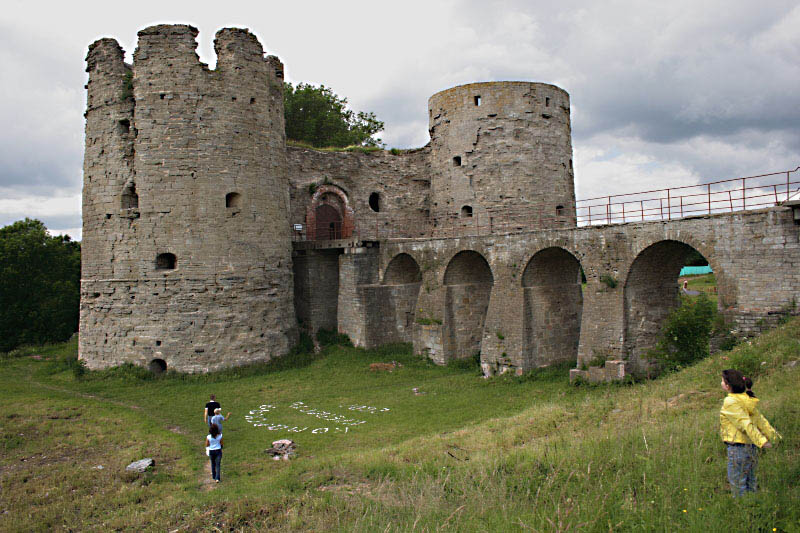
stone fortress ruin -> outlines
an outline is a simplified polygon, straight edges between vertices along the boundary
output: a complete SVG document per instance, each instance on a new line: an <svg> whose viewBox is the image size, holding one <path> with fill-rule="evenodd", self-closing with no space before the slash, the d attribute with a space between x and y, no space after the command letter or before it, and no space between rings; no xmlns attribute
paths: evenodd
<svg viewBox="0 0 800 533"><path fill-rule="evenodd" d="M800 297L800 244L791 206L664 221L578 227L572 159L569 95L554 85L529 82L492 82L463 85L434 94L428 101L430 144L417 150L330 152L287 146L284 129L283 65L246 30L225 28L216 34L217 67L212 71L197 57L197 29L186 25L158 25L141 30L131 66L115 39L101 39L89 46L84 175L80 357L93 370L126 363L197 373L286 356L301 330L333 329L348 335L357 346L371 347L394 342L413 342L415 352L439 363L480 353L484 373L522 371L564 360L589 361L601 353L643 369L642 353L650 346L663 318L678 304L677 276L687 254L697 249L709 260L718 278L720 308L736 330L747 332L763 326ZM581 266L588 283L581 289Z"/></svg>

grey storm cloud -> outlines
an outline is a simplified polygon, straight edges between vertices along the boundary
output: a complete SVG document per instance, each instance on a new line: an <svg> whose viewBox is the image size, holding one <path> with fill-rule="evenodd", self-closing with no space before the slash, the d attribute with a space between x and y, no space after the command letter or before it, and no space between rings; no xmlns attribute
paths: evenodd
<svg viewBox="0 0 800 533"><path fill-rule="evenodd" d="M31 192L39 194L78 187L81 183L82 135L83 126L82 109L85 103L83 92L83 71L74 72L70 63L44 43L31 41L26 34L7 24L0 24L0 61L4 71L3 82L0 86L0 122L4 126L0 131L0 186L14 189L19 192Z"/></svg>

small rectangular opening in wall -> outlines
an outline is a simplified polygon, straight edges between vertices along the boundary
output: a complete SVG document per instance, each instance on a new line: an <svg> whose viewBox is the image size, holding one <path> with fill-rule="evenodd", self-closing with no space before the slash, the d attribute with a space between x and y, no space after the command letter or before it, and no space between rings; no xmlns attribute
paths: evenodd
<svg viewBox="0 0 800 533"><path fill-rule="evenodd" d="M551 98L547 97L545 99L545 106L548 107L549 107L550 103L550 99Z"/></svg>
<svg viewBox="0 0 800 533"><path fill-rule="evenodd" d="M481 101L481 97L480 95L476 95L475 97L474 95L474 105L476 106L480 106L482 102Z"/></svg>
<svg viewBox="0 0 800 533"><path fill-rule="evenodd" d="M461 160L461 156L456 156L454 157L453 158L453 166L461 166L462 162Z"/></svg>

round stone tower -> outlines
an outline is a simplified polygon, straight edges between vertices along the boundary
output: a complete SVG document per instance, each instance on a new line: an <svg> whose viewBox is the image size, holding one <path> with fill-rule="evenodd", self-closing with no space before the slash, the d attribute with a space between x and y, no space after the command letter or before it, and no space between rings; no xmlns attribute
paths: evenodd
<svg viewBox="0 0 800 533"><path fill-rule="evenodd" d="M486 82L458 86L435 94L429 100L429 120L431 143L431 214L435 223L434 231L460 225L479 225L494 233L525 228L538 229L575 226L575 201L573 177L569 96L567 92L550 84L526 82Z"/></svg>
<svg viewBox="0 0 800 533"><path fill-rule="evenodd" d="M80 344L80 356L90 368L101 368L127 362L149 366L155 370L206 371L286 355L297 336L294 316L283 105L283 66L276 57L265 57L258 39L246 30L222 29L216 36L217 69L211 71L196 55L196 28L184 25L159 25L141 30L132 68L124 65L117 42L102 39L90 47L84 194L84 252Z"/></svg>

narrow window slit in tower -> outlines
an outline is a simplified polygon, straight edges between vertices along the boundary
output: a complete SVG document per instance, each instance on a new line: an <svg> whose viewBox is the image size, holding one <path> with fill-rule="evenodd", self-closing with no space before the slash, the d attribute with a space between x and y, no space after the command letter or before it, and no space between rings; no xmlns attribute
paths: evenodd
<svg viewBox="0 0 800 533"><path fill-rule="evenodd" d="M470 206L466 205L461 208L461 217L464 218L471 218L473 215L473 208Z"/></svg>
<svg viewBox="0 0 800 533"><path fill-rule="evenodd" d="M174 270L176 267L176 256L171 253L162 253L157 256L156 261L156 270Z"/></svg>
<svg viewBox="0 0 800 533"><path fill-rule="evenodd" d="M226 208L239 208L241 203L241 194L234 192L226 194L225 200L226 204Z"/></svg>
<svg viewBox="0 0 800 533"><path fill-rule="evenodd" d="M136 191L135 183L129 182L125 187L123 191L121 200L121 204L122 209L133 209L138 208L138 195Z"/></svg>
<svg viewBox="0 0 800 533"><path fill-rule="evenodd" d="M453 166L461 166L461 158L460 156L457 156L453 157Z"/></svg>
<svg viewBox="0 0 800 533"><path fill-rule="evenodd" d="M475 97L474 95L474 105L476 106L480 106L481 104L481 97L480 95L476 95Z"/></svg>
<svg viewBox="0 0 800 533"><path fill-rule="evenodd" d="M125 134L129 133L130 129L130 121L127 119L123 119L118 121L120 128L121 133Z"/></svg>
<svg viewBox="0 0 800 533"><path fill-rule="evenodd" d="M253 96L251 99L250 97L250 104L254 104L256 100Z"/></svg>
<svg viewBox="0 0 800 533"><path fill-rule="evenodd" d="M564 208L563 205L557 205L556 208L556 216L561 217L559 216L563 216L564 212Z"/></svg>
<svg viewBox="0 0 800 533"><path fill-rule="evenodd" d="M545 99L545 106L548 107L549 107L550 103L550 99L551 98L547 97Z"/></svg>

